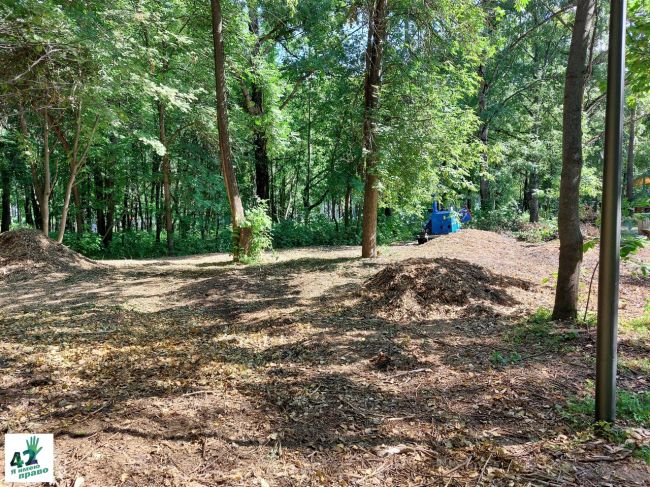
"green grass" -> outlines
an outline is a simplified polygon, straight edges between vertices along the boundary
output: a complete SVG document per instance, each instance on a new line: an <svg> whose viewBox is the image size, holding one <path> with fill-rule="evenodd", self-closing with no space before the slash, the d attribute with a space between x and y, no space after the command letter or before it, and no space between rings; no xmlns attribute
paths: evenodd
<svg viewBox="0 0 650 487"><path fill-rule="evenodd" d="M503 353L499 351L494 351L490 356L490 362L494 365L499 365L503 366L510 365L518 363L522 361L522 357L519 353L515 351L510 353Z"/></svg>
<svg viewBox="0 0 650 487"><path fill-rule="evenodd" d="M621 328L626 331L630 331L644 334L650 332L650 313L646 313L641 317L628 320L621 323Z"/></svg>
<svg viewBox="0 0 650 487"><path fill-rule="evenodd" d="M645 392L639 393L621 390L618 394L617 401L617 419L631 425L645 427L650 427L650 392ZM595 402L594 397L590 396L581 399L569 401L563 411L566 418L574 422L581 423L590 422L593 417L595 410Z"/></svg>
<svg viewBox="0 0 650 487"><path fill-rule="evenodd" d="M650 375L650 359L646 358L637 359L631 358L629 359L624 357L619 359L619 365L620 367L628 370L633 373Z"/></svg>
<svg viewBox="0 0 650 487"><path fill-rule="evenodd" d="M569 331L563 332L557 329L555 322L552 321L552 315L551 311L545 308L539 308L535 313L512 329L506 336L506 340L521 345L535 345L556 350L562 349L568 341L574 340L579 335L574 331Z"/></svg>
<svg viewBox="0 0 650 487"><path fill-rule="evenodd" d="M627 431L621 426L650 428L650 392L638 393L620 390L618 394L617 401L617 425L602 422L594 424L593 419L595 411L595 401L592 395L579 399L569 400L565 406L559 408L561 415L577 429L588 428L592 431L598 431L598 435L613 443L620 444L625 444L629 437ZM633 451L634 456L641 459L650 465L650 446L640 446ZM593 382L589 381L587 386L593 391Z"/></svg>
<svg viewBox="0 0 650 487"><path fill-rule="evenodd" d="M634 452L634 456L644 461L649 465L650 465L650 446L644 446L639 448Z"/></svg>

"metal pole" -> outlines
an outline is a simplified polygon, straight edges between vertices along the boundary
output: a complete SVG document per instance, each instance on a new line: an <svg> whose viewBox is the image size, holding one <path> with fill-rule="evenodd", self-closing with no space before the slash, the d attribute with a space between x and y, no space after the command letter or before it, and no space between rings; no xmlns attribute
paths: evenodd
<svg viewBox="0 0 650 487"><path fill-rule="evenodd" d="M625 56L626 0L612 0L610 18L605 146L603 181L598 309L596 380L596 406L595 415L597 421L614 422L616 415L617 324L618 320L620 232L621 228L621 189Z"/></svg>

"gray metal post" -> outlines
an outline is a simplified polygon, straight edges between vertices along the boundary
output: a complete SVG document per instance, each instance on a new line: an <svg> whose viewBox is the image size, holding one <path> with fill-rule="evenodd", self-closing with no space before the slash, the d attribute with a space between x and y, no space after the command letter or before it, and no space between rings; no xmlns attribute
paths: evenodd
<svg viewBox="0 0 650 487"><path fill-rule="evenodd" d="M621 221L621 183L624 97L626 9L626 0L612 0L610 17L607 99L601 228L598 309L596 380L596 421L614 422L616 415L617 328L618 322L619 274L619 261Z"/></svg>

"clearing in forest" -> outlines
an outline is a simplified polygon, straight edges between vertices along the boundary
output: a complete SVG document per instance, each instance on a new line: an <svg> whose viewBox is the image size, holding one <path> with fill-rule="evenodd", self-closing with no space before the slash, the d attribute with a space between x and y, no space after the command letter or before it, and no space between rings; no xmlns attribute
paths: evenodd
<svg viewBox="0 0 650 487"><path fill-rule="evenodd" d="M82 476L89 486L410 485L650 485L649 466L618 443L594 439L589 433L589 404L583 399L592 393L595 339L593 329L549 323L540 308L552 305L558 243L528 245L494 233L471 230L435 239L423 246L388 246L372 261L358 259L358 248L309 248L268 254L261 266L233 266L225 254L144 261L89 262L54 244L27 249L19 234L5 233L2 238L17 242L0 253L0 327L3 337L0 347L0 425L4 431L54 432L57 480L69 487ZM620 346L620 387L631 397L647 398L650 338L643 312L649 284L623 267L621 312L624 323L636 318L635 327L622 326ZM639 451L649 441L647 416L638 418L629 432ZM598 255L592 250L585 258L586 280Z"/></svg>

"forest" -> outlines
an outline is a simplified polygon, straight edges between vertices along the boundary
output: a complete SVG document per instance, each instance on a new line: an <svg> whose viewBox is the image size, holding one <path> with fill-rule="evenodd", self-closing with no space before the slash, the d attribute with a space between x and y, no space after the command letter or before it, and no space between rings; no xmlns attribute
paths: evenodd
<svg viewBox="0 0 650 487"><path fill-rule="evenodd" d="M400 2L382 9L373 20L378 44L369 44L368 9L361 1L281 1L223 4L224 81L231 159L242 203L251 223L268 230L274 248L361 243L365 203L369 220L377 220L376 238L381 245L413 237L434 194L445 204L471 208L477 229L521 231L526 238L549 238L556 234L562 166L564 87L572 33L573 3L564 1ZM2 230L28 225L41 230L92 257L134 258L231 250L231 211L221 168L211 11L203 2L26 2L5 3L2 13ZM571 98L577 101L583 91L583 123L566 128L581 131L583 158L579 188L581 219L596 218L602 165L606 60L607 4L603 2L590 13L588 34L577 67L586 77ZM629 52L627 200L647 197L642 182L650 167L648 138L647 5L639 1L630 3Z"/></svg>
<svg viewBox="0 0 650 487"><path fill-rule="evenodd" d="M55 458L56 485L505 485L646 485L650 480L650 138L650 0L628 0L621 184L619 424L599 433L593 426L594 354L606 123L611 4L603 0L4 0L0 5L0 372L0 428L5 432L52 432L61 456ZM432 204L459 226L435 232ZM147 468L128 460L145 451Z"/></svg>

